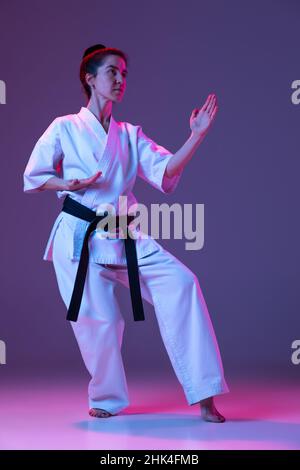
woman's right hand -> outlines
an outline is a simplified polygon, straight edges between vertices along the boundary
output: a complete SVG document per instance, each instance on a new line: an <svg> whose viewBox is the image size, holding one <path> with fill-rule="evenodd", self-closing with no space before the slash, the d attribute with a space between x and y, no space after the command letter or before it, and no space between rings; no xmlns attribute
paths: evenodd
<svg viewBox="0 0 300 470"><path fill-rule="evenodd" d="M65 180L66 187L65 189L70 191L74 191L82 189L87 187L92 184L102 175L102 171L99 171L92 176L88 178L78 179Z"/></svg>

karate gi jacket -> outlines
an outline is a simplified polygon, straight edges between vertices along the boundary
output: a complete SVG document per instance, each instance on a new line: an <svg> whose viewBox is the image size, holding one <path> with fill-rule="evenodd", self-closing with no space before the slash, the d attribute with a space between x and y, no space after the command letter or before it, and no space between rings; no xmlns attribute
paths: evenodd
<svg viewBox="0 0 300 470"><path fill-rule="evenodd" d="M164 174L167 165L173 154L162 146L156 143L144 134L141 126L123 122L117 122L111 115L108 133L107 134L97 117L86 107L81 107L80 112L55 118L36 143L31 154L23 176L25 193L33 193L43 191L39 188L51 177L56 176L67 180L76 178L80 179L90 177L100 170L102 174L95 183L86 188L75 191L55 191L59 199L68 195L98 213L104 213L106 203L114 205L116 215L124 215L132 204L138 204L132 191L138 175L154 187L164 193L171 193L177 187L182 171L170 178ZM84 221L64 212L60 212L54 222L43 257L44 260L52 261L53 242L57 228L61 224L67 244L67 257L72 260L79 260L83 241L88 222ZM124 239L119 238L103 237L103 229L97 229L90 236L89 243L90 261L98 263L126 264ZM158 250L158 243L154 238L138 229L133 229L138 259ZM127 206L122 210L119 206L119 196L127 196Z"/></svg>

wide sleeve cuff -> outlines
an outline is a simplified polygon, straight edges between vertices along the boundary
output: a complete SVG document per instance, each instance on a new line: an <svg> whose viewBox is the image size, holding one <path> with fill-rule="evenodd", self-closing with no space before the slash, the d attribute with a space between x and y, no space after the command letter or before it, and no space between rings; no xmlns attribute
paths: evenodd
<svg viewBox="0 0 300 470"><path fill-rule="evenodd" d="M173 156L173 154L169 154L171 155L165 157L162 167L162 172L161 181L159 185L162 192L167 193L171 193L175 191L182 175L183 171L183 170L176 174L172 177L168 177L165 172L169 161Z"/></svg>
<svg viewBox="0 0 300 470"><path fill-rule="evenodd" d="M33 149L25 169L23 176L23 188L24 192L29 193L39 192L42 191L41 186L49 179L54 176L58 177L61 170L61 162L63 157L63 153L61 148L60 137L58 122L58 118L56 118L50 125L36 143Z"/></svg>
<svg viewBox="0 0 300 470"><path fill-rule="evenodd" d="M182 170L171 178L167 177L165 173L168 162L173 156L173 154L163 147L155 142L143 133L141 126L137 126L137 147L139 163L138 164L138 176L145 180L154 187L164 193L170 193L174 191L177 186L181 176Z"/></svg>

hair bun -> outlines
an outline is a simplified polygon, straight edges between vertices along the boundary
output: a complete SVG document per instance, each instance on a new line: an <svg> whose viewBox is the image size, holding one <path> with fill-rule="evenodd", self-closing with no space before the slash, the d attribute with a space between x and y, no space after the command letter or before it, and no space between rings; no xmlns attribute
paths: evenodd
<svg viewBox="0 0 300 470"><path fill-rule="evenodd" d="M83 58L88 55L98 50L106 48L106 46L102 44L98 44L94 45L90 47L85 50L83 55L82 58Z"/></svg>

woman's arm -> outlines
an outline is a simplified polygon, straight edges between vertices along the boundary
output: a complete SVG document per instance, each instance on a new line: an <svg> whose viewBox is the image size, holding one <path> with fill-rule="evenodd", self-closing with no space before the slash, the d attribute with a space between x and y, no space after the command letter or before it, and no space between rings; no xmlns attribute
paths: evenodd
<svg viewBox="0 0 300 470"><path fill-rule="evenodd" d="M66 186L66 181L61 178L59 178L54 176L50 178L43 184L43 185L39 187L39 190L42 191L47 189L52 190L58 190L58 191L67 189Z"/></svg>
<svg viewBox="0 0 300 470"><path fill-rule="evenodd" d="M86 187L93 183L101 176L102 172L98 171L97 173L89 178L65 180L54 176L48 179L39 189L42 191L46 189L60 191L66 190L73 191L81 189Z"/></svg>
<svg viewBox="0 0 300 470"><path fill-rule="evenodd" d="M54 120L38 140L31 154L23 175L24 181L24 192L31 193L39 192L48 189L50 190L61 191L65 190L74 191L87 187L92 184L102 175L102 171L98 171L89 178L66 180L59 176L64 174L61 170L63 167L64 156L61 144L60 135L61 127L63 124L62 116Z"/></svg>
<svg viewBox="0 0 300 470"><path fill-rule="evenodd" d="M190 120L191 135L184 144L173 156L169 161L166 168L166 176L172 178L175 174L179 174L190 160L205 137L216 115L217 109L218 109L216 97L214 94L210 94L205 103L201 109L194 109L191 115Z"/></svg>

